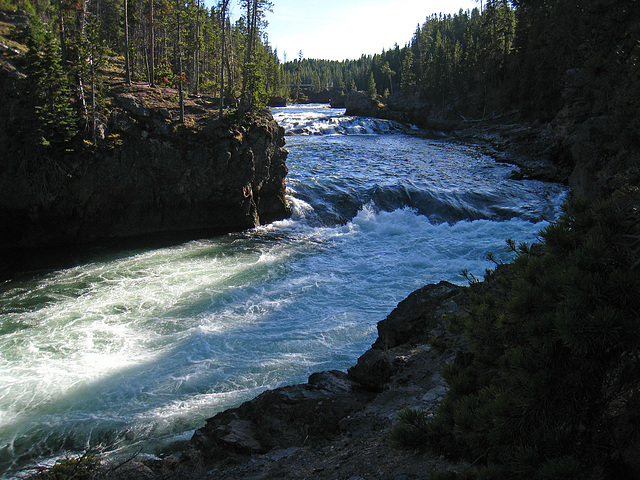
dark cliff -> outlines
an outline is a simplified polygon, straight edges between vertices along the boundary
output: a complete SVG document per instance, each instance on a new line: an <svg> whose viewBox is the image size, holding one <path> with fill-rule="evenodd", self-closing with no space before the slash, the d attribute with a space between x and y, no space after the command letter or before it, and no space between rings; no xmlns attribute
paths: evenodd
<svg viewBox="0 0 640 480"><path fill-rule="evenodd" d="M34 146L25 140L30 122L23 106L26 102L25 77L16 66L21 62L1 57L0 90L5 100L0 105L0 143L2 150L0 161L0 250L42 246L82 244L100 240L166 233L193 232L212 234L238 231L287 217L289 212L285 199L286 155L284 133L267 110L243 115L229 115L219 119L210 102L200 98L187 101L185 124L178 124L171 89L151 89L141 86L126 87L114 82L107 98L105 113L98 120L96 143L76 140L70 148Z"/></svg>

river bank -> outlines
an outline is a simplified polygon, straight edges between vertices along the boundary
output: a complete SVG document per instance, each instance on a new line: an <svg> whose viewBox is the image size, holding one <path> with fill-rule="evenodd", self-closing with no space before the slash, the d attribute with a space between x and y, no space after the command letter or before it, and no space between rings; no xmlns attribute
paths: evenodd
<svg viewBox="0 0 640 480"><path fill-rule="evenodd" d="M378 339L348 372L330 371L312 374L307 384L299 384L268 391L236 408L219 413L195 433L189 444L163 459L141 459L133 456L104 464L96 470L82 458L66 463L96 478L131 479L324 479L329 478L414 480L436 472L464 472L468 465L448 461L439 455L400 450L388 434L404 407L434 411L447 389L440 372L441 367L464 353L464 342L446 333L444 316L463 312L466 303L465 288L444 282L428 285L414 292L378 324ZM449 347L441 349L432 346L434 337ZM35 478L49 478L50 471L46 471Z"/></svg>
<svg viewBox="0 0 640 480"><path fill-rule="evenodd" d="M228 113L220 117L214 100L206 96L187 97L184 103L184 120L180 119L180 109L176 89L135 82L127 86L119 59L110 59L112 72L102 80L104 108L93 121L95 130L92 140L76 138L69 144L40 144L30 136L28 125L34 121L28 89L24 54L0 57L0 93L5 100L0 107L0 143L4 153L0 170L0 221L5 227L0 235L0 252L9 258L16 252L39 248L68 247L147 236L180 235L193 237L240 231L290 216L285 198L286 160L284 132L267 109L244 113Z"/></svg>
<svg viewBox="0 0 640 480"><path fill-rule="evenodd" d="M444 329L444 316L461 312L465 304L465 288L442 282L421 288L412 294L378 325L378 338L372 347L346 372L329 371L313 374L307 383L266 392L236 408L222 412L212 418L197 431L188 445L176 446L178 452L161 459L122 458L108 465L95 476L106 475L110 478L342 478L367 478L418 479L431 472L464 470L465 466L449 462L437 455L398 450L389 436L389 431L397 421L400 410L409 407L433 411L446 391L440 372L442 365L456 359L463 350L462 340L447 335ZM444 350L435 349L430 342L436 336L451 346ZM488 133L478 129L477 135Z"/></svg>

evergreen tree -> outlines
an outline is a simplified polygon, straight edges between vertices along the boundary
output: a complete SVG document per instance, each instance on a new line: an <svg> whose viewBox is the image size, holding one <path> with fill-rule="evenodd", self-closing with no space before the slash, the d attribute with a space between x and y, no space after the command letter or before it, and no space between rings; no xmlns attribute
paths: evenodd
<svg viewBox="0 0 640 480"><path fill-rule="evenodd" d="M393 93L393 86L392 77L397 73L391 69L389 65L389 62L385 62L380 68L381 72L388 80L389 89L391 94Z"/></svg>
<svg viewBox="0 0 640 480"><path fill-rule="evenodd" d="M247 109L265 103L264 88L263 78L264 80L263 59L259 58L262 52L258 50L258 42L264 16L267 11L271 11L273 4L268 0L242 0L241 3L246 11L246 15L245 19L247 31L246 35L245 56L243 79L241 97L241 102Z"/></svg>
<svg viewBox="0 0 640 480"><path fill-rule="evenodd" d="M50 31L45 31L43 26L35 19L31 25L27 45L29 49L27 56L28 62L27 70L29 90L29 99L34 111L36 122L34 131L36 143L43 145L68 143L77 133L77 119L71 104L68 78L61 65L61 51L54 34Z"/></svg>
<svg viewBox="0 0 640 480"><path fill-rule="evenodd" d="M401 88L404 94L411 94L414 92L416 84L415 77L413 70L413 56L412 51L409 47L408 49L406 49L403 61L401 73Z"/></svg>
<svg viewBox="0 0 640 480"><path fill-rule="evenodd" d="M91 14L85 30L85 34L80 40L77 46L80 61L76 68L82 78L89 78L91 87L91 119L90 123L93 143L97 141L98 110L101 97L101 83L97 73L105 66L107 49L106 44L100 37L99 26L95 17Z"/></svg>
<svg viewBox="0 0 640 480"><path fill-rule="evenodd" d="M373 72L371 72L368 79L366 93L369 98L374 99L376 98L377 94L377 90L376 83L374 77Z"/></svg>

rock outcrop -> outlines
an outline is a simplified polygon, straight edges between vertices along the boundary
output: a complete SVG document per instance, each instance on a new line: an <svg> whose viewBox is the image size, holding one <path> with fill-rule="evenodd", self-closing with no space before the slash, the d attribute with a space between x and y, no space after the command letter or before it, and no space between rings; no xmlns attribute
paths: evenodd
<svg viewBox="0 0 640 480"><path fill-rule="evenodd" d="M265 453L275 448L286 448L294 446L301 446L308 442L315 443L340 433L340 420L362 409L371 396L344 372L335 371L312 374L307 384L300 384L268 391L234 409L224 411L207 420L206 426L196 431L191 442L209 457L224 456L230 453L250 454Z"/></svg>
<svg viewBox="0 0 640 480"><path fill-rule="evenodd" d="M214 234L238 231L287 217L289 212L285 199L285 180L287 173L284 132L268 111L217 119L217 111L209 109L205 101L191 102L184 108L188 116L186 124L177 124L176 113L154 98L168 96L167 92L143 88L115 91L107 100L108 118L98 118L94 142L77 142L69 149L38 147L18 139L27 118L20 106L25 99L23 83L26 79L3 61L4 68L0 71L0 90L6 100L0 106L2 155L0 164L0 252L18 248L83 244L101 240L160 234L195 232L199 234Z"/></svg>
<svg viewBox="0 0 640 480"><path fill-rule="evenodd" d="M408 97L401 94L394 94L385 100L381 97L372 100L363 92L351 91L344 96L344 104L347 115L375 117L411 124L427 130L450 133L462 126L464 119L450 108L444 109L436 108L423 100L418 94Z"/></svg>

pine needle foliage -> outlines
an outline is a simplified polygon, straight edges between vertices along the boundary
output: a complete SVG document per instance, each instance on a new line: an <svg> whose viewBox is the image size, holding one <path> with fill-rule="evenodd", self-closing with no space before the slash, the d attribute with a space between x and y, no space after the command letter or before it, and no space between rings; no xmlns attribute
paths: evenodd
<svg viewBox="0 0 640 480"><path fill-rule="evenodd" d="M53 32L46 30L40 22L34 17L31 24L27 44L29 48L27 56L28 66L27 70L29 90L29 98L35 118L34 139L36 144L48 146L53 143L63 145L68 143L77 134L77 118L74 110L71 105L71 98L68 79L61 62L60 49Z"/></svg>
<svg viewBox="0 0 640 480"><path fill-rule="evenodd" d="M637 203L610 198L593 204L570 202L560 220L543 231L544 253L535 256L529 248L518 248L519 254L511 265L498 268L499 273L489 273L486 282L469 286L471 306L468 315L457 319L470 342L471 353L442 370L450 389L434 418L422 423L417 414L407 417L414 437L423 439L428 446L449 455L456 454L480 466L478 478L516 478L557 479L585 478L585 474L599 471L605 477L607 468L619 468L628 446L637 443L640 432L636 400L640 391L640 270L634 267L639 253L632 240L638 237Z"/></svg>

